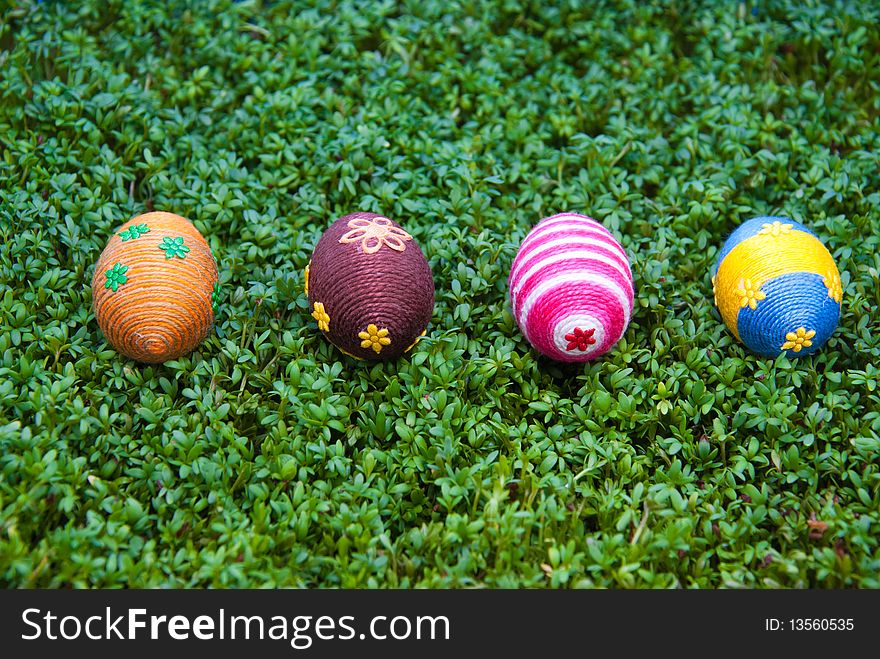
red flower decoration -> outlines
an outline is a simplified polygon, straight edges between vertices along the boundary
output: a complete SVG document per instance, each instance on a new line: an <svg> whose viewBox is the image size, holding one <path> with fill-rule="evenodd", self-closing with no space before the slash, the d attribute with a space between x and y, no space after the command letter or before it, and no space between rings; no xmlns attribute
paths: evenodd
<svg viewBox="0 0 880 659"><path fill-rule="evenodd" d="M579 328L575 328L573 332L565 335L565 339L569 342L567 346L567 350L570 351L577 349L581 351L585 351L589 345L593 345L597 342L593 337L595 330L594 328L583 330Z"/></svg>

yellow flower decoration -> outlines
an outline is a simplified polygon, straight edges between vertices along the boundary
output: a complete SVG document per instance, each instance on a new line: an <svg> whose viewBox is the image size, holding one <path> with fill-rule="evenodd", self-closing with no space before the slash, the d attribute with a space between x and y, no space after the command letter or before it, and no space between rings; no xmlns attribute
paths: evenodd
<svg viewBox="0 0 880 659"><path fill-rule="evenodd" d="M347 356L360 361L364 361L364 358L360 357L349 352L343 349L338 346L336 346L338 350L339 350L344 354Z"/></svg>
<svg viewBox="0 0 880 659"><path fill-rule="evenodd" d="M311 315L317 320L319 329L325 332L329 331L330 318L322 303L316 302L314 305L314 309Z"/></svg>
<svg viewBox="0 0 880 659"><path fill-rule="evenodd" d="M358 335L361 340L361 347L367 349L371 347L376 354L380 353L383 347L391 344L391 339L387 337L390 331L386 328L379 329L375 324L369 324L366 331L360 331Z"/></svg>
<svg viewBox="0 0 880 659"><path fill-rule="evenodd" d="M350 220L347 225L351 230L346 233L339 239L339 243L359 243L364 253L369 254L376 253L384 245L396 251L403 252L406 248L405 241L409 241L413 238L402 229L394 226L388 218L381 217L369 218L371 219L359 218Z"/></svg>
<svg viewBox="0 0 880 659"><path fill-rule="evenodd" d="M718 302L716 286L716 279L713 275L711 278L712 289L713 291L713 296L714 302L716 307L718 307Z"/></svg>
<svg viewBox="0 0 880 659"><path fill-rule="evenodd" d="M744 309L747 305L754 311L757 306L757 302L765 299L767 295L760 290L760 283L754 283L749 279L741 279L739 283L739 287L736 292L740 299L740 307Z"/></svg>
<svg viewBox="0 0 880 659"><path fill-rule="evenodd" d="M784 224L779 221L774 221L772 224L768 223L762 224L762 228L758 233L760 234L771 235L775 237L789 233L792 229L793 225L789 223Z"/></svg>
<svg viewBox="0 0 880 659"><path fill-rule="evenodd" d="M411 345L404 350L405 353L407 353L413 349L426 334L426 330L425 330L417 337L416 338Z"/></svg>
<svg viewBox="0 0 880 659"><path fill-rule="evenodd" d="M309 290L309 277L310 263L305 267L304 276L304 291L306 296L308 296Z"/></svg>
<svg viewBox="0 0 880 659"><path fill-rule="evenodd" d="M800 327L794 332L788 332L786 335L786 341L782 346L781 350L792 350L797 353L801 351L801 349L810 347L812 343L811 339L816 335L815 329L807 331L804 327Z"/></svg>
<svg viewBox="0 0 880 659"><path fill-rule="evenodd" d="M842 300L842 287L840 275L837 271L828 270L822 281L828 290L828 296L840 304Z"/></svg>

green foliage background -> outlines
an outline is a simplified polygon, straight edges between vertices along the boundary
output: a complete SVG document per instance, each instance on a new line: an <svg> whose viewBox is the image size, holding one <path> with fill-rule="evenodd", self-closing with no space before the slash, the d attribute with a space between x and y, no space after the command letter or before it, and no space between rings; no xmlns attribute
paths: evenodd
<svg viewBox="0 0 880 659"><path fill-rule="evenodd" d="M0 578L6 586L341 586L880 587L880 368L878 195L880 130L880 10L875 2L733 2L349 2L95 1L7 4L0 32ZM223 296L214 334L192 356L160 366L141 366L118 356L105 342L91 314L89 282L94 263L114 228L149 208L169 210L193 219L219 258ZM406 360L377 366L345 358L315 331L302 290L302 270L322 230L336 217L359 209L398 219L423 247L435 274L438 301L429 335ZM518 242L539 218L566 209L588 212L615 231L632 257L638 308L624 339L605 359L566 369L537 357L515 328L506 299L506 276ZM845 294L841 327L821 353L798 361L758 359L738 346L713 307L708 270L726 234L748 217L771 212L805 222L820 234L839 263Z"/></svg>

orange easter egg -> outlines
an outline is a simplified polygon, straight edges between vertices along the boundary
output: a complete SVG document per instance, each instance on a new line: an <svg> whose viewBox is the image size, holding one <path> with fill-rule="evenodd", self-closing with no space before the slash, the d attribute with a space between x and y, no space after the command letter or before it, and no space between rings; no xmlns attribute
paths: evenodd
<svg viewBox="0 0 880 659"><path fill-rule="evenodd" d="M110 239L99 259L92 278L93 308L98 323L107 340L117 351L134 360L147 363L160 363L189 354L206 338L214 322L214 306L219 294L217 264L207 242L190 221L174 213L152 212L135 217L121 226Z"/></svg>

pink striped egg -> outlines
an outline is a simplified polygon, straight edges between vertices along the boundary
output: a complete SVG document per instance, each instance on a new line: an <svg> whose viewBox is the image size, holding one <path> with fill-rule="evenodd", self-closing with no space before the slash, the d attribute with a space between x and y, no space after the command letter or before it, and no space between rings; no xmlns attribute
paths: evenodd
<svg viewBox="0 0 880 659"><path fill-rule="evenodd" d="M513 262L508 280L511 302L515 320L526 338L539 352L555 360L565 362L582 362L594 359L607 352L621 338L630 320L634 302L633 278L628 257L622 246L606 228L592 218L574 213L561 213L541 220L524 239Z"/></svg>

